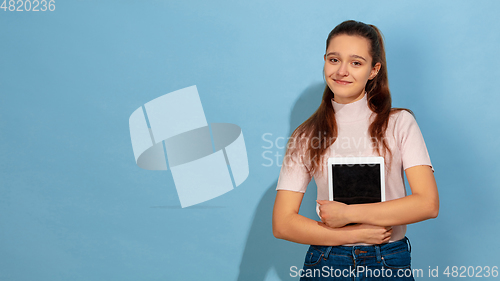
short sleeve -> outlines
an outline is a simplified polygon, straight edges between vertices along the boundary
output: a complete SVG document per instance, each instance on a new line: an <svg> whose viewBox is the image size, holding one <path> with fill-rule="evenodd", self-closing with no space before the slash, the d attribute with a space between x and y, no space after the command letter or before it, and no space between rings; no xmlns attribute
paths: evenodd
<svg viewBox="0 0 500 281"><path fill-rule="evenodd" d="M426 165L430 166L433 172L435 171L431 163L427 148L423 137L419 127L413 115L406 110L402 110L398 119L396 127L403 167L404 170L411 167L421 165Z"/></svg>
<svg viewBox="0 0 500 281"><path fill-rule="evenodd" d="M305 193L308 185L312 178L308 168L307 167L304 162L303 149L297 149L295 154L291 155L287 152L285 155L282 165L280 173L276 190L287 190Z"/></svg>

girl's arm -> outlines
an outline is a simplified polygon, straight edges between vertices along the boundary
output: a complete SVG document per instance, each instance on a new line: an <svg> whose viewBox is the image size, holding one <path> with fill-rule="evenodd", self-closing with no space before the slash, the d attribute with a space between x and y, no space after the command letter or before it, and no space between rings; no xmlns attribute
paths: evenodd
<svg viewBox="0 0 500 281"><path fill-rule="evenodd" d="M293 242L306 244L332 246L357 243L379 244L388 242L392 233L392 228L362 224L337 228L330 228L323 223L310 219L298 214L304 193L285 190L278 190L274 206L272 219L273 233L275 237Z"/></svg>
<svg viewBox="0 0 500 281"><path fill-rule="evenodd" d="M405 171L412 193L411 195L401 198L384 202L367 204L347 205L337 202L322 200L318 201L322 220L327 225L331 227L340 227L350 223L363 223L384 226L388 226L409 224L437 217L439 210L439 198L435 178L430 166L423 165L408 168Z"/></svg>

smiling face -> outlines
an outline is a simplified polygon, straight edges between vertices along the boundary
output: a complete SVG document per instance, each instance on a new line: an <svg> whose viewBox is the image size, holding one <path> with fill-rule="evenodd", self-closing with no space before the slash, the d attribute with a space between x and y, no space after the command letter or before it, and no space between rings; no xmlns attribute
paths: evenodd
<svg viewBox="0 0 500 281"><path fill-rule="evenodd" d="M349 103L362 99L364 94L366 83L377 75L381 65L379 62L372 67L372 58L369 51L370 47L368 39L358 36L353 36L341 34L336 36L331 39L326 52L324 69L325 79L328 86L334 94L334 100L338 103Z"/></svg>

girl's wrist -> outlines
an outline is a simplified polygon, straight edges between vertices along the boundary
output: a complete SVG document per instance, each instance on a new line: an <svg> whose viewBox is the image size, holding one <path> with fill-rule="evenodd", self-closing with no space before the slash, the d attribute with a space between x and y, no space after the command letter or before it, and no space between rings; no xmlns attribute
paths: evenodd
<svg viewBox="0 0 500 281"><path fill-rule="evenodd" d="M358 217L359 211L359 206L355 204L353 205L347 205L346 208L344 215L345 219L349 222L347 223L361 223L361 219Z"/></svg>
<svg viewBox="0 0 500 281"><path fill-rule="evenodd" d="M348 244L352 244L361 243L362 241L362 229L359 227L361 226L357 224L355 225L349 225L344 227L350 230L349 231L352 233L349 235L348 236Z"/></svg>

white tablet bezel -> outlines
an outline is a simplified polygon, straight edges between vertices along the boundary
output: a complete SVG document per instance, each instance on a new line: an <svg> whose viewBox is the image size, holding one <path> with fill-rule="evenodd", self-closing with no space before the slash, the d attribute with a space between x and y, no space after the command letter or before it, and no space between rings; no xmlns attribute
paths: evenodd
<svg viewBox="0 0 500 281"><path fill-rule="evenodd" d="M334 157L328 159L328 178L329 200L333 201L332 165L337 164L380 164L381 192L381 202L385 202L385 166L383 157L377 156L379 157Z"/></svg>

